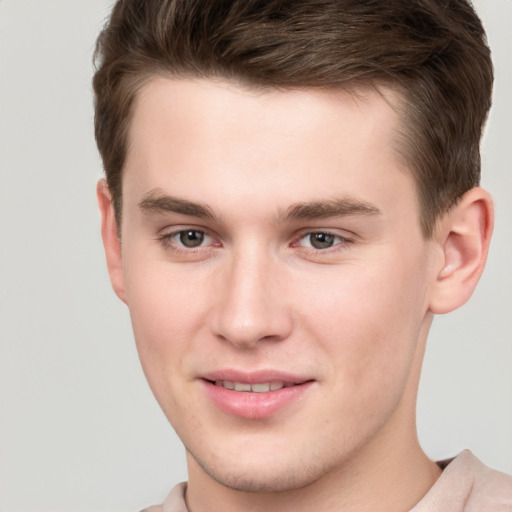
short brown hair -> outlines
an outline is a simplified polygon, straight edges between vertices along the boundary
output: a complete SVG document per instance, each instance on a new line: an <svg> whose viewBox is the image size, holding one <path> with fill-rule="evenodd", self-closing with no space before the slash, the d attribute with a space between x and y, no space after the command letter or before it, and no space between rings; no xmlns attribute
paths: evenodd
<svg viewBox="0 0 512 512"><path fill-rule="evenodd" d="M375 86L387 84L398 88L403 99L403 121L398 143L415 177L419 194L422 227L426 237L430 236L437 218L457 202L465 192L480 183L480 138L491 102L493 70L482 24L470 4L462 0L119 0L98 39L95 56L98 65L93 82L95 94L95 131L118 221L121 214L122 192L122 172L127 149L127 135L134 98L141 87L156 75L206 77L221 77L254 86L286 88L353 88L355 84Z"/></svg>

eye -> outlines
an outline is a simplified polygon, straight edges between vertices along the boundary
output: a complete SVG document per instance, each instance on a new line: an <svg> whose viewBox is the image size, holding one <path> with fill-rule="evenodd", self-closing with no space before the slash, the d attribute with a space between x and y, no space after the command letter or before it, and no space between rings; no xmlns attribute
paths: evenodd
<svg viewBox="0 0 512 512"><path fill-rule="evenodd" d="M185 251L195 249L199 249L211 245L215 245L213 238L201 230L188 228L190 229L183 229L161 234L158 238L164 249L175 252Z"/></svg>
<svg viewBox="0 0 512 512"><path fill-rule="evenodd" d="M324 232L313 232L315 233L310 233L300 239L299 245L319 250L328 249L332 247L341 243L341 242L346 241L343 237Z"/></svg>
<svg viewBox="0 0 512 512"><path fill-rule="evenodd" d="M205 241L209 241L210 237L201 231L195 230L182 230L172 235L172 239L174 242L187 248L194 248L202 246Z"/></svg>

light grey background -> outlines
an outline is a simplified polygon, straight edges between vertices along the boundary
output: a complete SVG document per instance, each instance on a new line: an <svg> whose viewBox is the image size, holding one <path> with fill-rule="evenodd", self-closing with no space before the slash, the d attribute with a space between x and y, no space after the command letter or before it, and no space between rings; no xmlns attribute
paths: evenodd
<svg viewBox="0 0 512 512"><path fill-rule="evenodd" d="M93 43L111 4L105 0L0 0L0 510L4 512L134 511L161 500L174 483L186 477L183 450L149 392L137 360L127 312L110 289L101 246L94 188L102 170L93 139L91 79ZM493 193L496 202L497 224L488 267L474 298L462 310L436 320L428 348L419 401L419 432L426 451L434 458L451 456L468 446L489 465L512 474L512 200L512 39L510 35L512 0L481 0L475 3L487 29L497 68L494 107L484 139L484 185Z"/></svg>

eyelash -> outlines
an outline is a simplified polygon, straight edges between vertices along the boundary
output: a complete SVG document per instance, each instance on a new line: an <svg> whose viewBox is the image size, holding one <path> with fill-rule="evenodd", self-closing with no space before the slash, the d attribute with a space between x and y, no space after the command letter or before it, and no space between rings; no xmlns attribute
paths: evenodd
<svg viewBox="0 0 512 512"><path fill-rule="evenodd" d="M341 245L345 249L346 247L354 242L354 240L335 233L333 233L327 230L321 230L317 231L310 231L301 235L296 242L294 242L293 246L297 246L305 248L307 250L313 251L316 253L326 253L334 251L341 250ZM305 246L300 244L301 241L310 238L315 235L323 235L334 238L336 241L333 245L323 248L318 248L310 246Z"/></svg>
<svg viewBox="0 0 512 512"><path fill-rule="evenodd" d="M302 233L291 245L293 247L301 247L306 250L316 253L328 253L341 250L340 246L346 249L348 245L354 244L354 240L331 232L327 230L316 230ZM200 229L190 228L185 228L166 233L161 234L157 239L166 250L170 250L176 253L194 253L205 248L202 244L196 247L187 247L174 240L174 238L188 232L199 234L204 237L215 239L205 231ZM310 246L301 245L300 241L315 235L325 235L331 237L338 241L331 246L323 248L317 248ZM220 247L221 243L215 243L213 247Z"/></svg>
<svg viewBox="0 0 512 512"><path fill-rule="evenodd" d="M214 238L209 235L203 230L192 228L184 228L186 229L181 229L168 233L164 233L160 235L157 239L166 250L170 250L176 253L192 253L202 249L205 246L201 245L196 247L187 247L178 243L174 238L185 233L196 233L200 234L205 237Z"/></svg>

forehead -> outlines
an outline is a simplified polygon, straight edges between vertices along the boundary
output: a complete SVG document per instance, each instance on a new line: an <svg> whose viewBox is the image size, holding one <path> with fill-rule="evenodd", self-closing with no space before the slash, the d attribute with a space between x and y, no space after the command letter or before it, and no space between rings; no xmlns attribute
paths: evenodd
<svg viewBox="0 0 512 512"><path fill-rule="evenodd" d="M342 196L367 194L377 200L383 186L415 195L414 187L405 164L394 147L399 118L393 106L399 99L391 89L355 88L351 90L302 90L250 89L229 82L195 79L155 78L143 88L136 99L130 128L124 185L125 191L137 184L139 196L157 188L193 200L208 200L225 204L232 198L249 201L271 198L282 207L291 202L320 199L330 195Z"/></svg>
<svg viewBox="0 0 512 512"><path fill-rule="evenodd" d="M357 126L358 133L363 136L379 126L385 136L391 135L399 120L397 113L401 97L400 93L388 86L371 87L353 85L349 88L311 89L280 89L269 87L252 87L220 79L169 78L155 77L138 92L134 104L129 140L133 144L135 131L139 140L141 136L140 130L165 130L166 135L186 135L190 128L199 136L199 130L205 133L213 127L221 137L223 129L235 127L238 133L264 136L263 128L279 128L283 134L292 134L298 139L307 129L310 133L317 128L323 128L317 135L325 137L332 128L341 133L344 129ZM169 129L171 124L176 128L172 133Z"/></svg>

